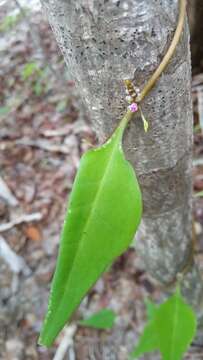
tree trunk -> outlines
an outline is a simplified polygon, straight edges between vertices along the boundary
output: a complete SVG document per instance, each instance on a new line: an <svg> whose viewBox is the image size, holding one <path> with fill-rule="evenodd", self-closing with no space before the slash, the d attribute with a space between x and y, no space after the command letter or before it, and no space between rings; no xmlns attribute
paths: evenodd
<svg viewBox="0 0 203 360"><path fill-rule="evenodd" d="M126 156L134 167L139 178L144 198L144 214L136 245L138 251L146 265L146 269L166 287L175 280L177 273L185 272L183 290L189 302L199 308L203 295L203 289L198 270L191 255L192 241L192 131L191 75L188 25L185 24L184 32L172 61L154 89L143 103L143 110L149 121L149 132L145 134L140 118L133 120L125 134L124 145ZM118 1L66 0L42 0L50 22L68 67L82 94L89 110L92 124L101 142L109 136L126 110L124 79L130 79L141 89L160 62L171 41L177 24L178 8L178 0L125 0Z"/></svg>
<svg viewBox="0 0 203 360"><path fill-rule="evenodd" d="M192 63L195 68L203 65L203 44L202 40L203 26L203 4L202 0L189 0L188 5L189 20L191 33L191 45L192 59Z"/></svg>

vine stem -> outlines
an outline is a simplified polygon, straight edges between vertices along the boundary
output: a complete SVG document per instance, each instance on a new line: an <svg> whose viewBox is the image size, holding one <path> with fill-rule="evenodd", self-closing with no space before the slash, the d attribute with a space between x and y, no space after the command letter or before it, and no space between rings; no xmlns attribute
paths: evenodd
<svg viewBox="0 0 203 360"><path fill-rule="evenodd" d="M120 122L119 128L121 129L121 135L125 129L132 118L133 118L134 114L133 112L132 112L128 109L126 113Z"/></svg>
<svg viewBox="0 0 203 360"><path fill-rule="evenodd" d="M186 11L186 0L179 0L179 16L176 30L173 38L169 48L162 61L156 70L146 84L141 92L136 98L136 102L139 103L143 100L152 89L155 85L157 81L167 66L171 59L179 42L182 32L184 24L185 17Z"/></svg>

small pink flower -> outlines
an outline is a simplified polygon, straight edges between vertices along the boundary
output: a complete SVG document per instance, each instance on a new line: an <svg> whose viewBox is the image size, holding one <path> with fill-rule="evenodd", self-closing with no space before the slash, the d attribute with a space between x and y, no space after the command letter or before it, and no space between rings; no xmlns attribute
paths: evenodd
<svg viewBox="0 0 203 360"><path fill-rule="evenodd" d="M137 103L133 103L128 107L131 112L137 112L138 111L138 107Z"/></svg>

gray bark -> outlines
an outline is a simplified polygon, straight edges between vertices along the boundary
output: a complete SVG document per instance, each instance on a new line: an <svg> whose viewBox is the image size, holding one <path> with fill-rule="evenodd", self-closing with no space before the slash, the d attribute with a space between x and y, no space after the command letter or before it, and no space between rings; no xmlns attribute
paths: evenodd
<svg viewBox="0 0 203 360"><path fill-rule="evenodd" d="M139 178L144 198L144 216L137 240L137 250L142 257L148 271L165 286L173 281L177 274L182 271L191 257L192 221L191 201L192 197L192 109L190 85L191 75L188 25L185 24L184 32L173 59L156 86L143 103L143 110L149 120L150 128L146 135L139 117L132 121L125 135L124 146L126 156L134 167ZM101 142L109 136L126 110L124 79L131 79L136 86L142 88L161 60L170 43L177 23L178 7L178 0L124 0L118 1L68 0L43 0L42 2L68 67L80 90L89 110L92 124ZM184 279L183 290L189 301L197 308L202 302L203 292L199 272L193 260Z"/></svg>

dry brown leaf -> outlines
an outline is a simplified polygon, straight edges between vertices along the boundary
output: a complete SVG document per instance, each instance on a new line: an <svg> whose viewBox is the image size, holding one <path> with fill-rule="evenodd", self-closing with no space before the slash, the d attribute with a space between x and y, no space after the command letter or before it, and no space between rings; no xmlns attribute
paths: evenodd
<svg viewBox="0 0 203 360"><path fill-rule="evenodd" d="M25 228L25 234L29 239L33 241L37 241L37 242L42 240L41 232L40 231L37 227L30 225Z"/></svg>

